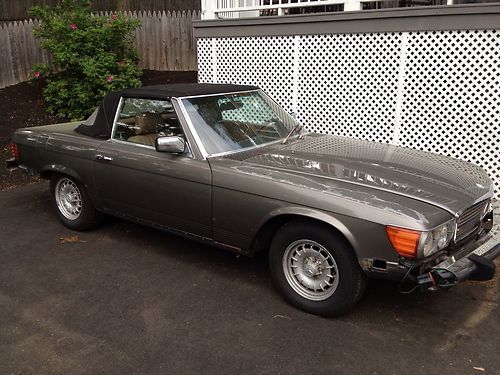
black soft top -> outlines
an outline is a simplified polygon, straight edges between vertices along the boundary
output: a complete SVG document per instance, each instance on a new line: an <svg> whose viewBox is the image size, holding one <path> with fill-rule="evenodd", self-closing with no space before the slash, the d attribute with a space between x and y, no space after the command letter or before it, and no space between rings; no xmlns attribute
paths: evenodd
<svg viewBox="0 0 500 375"><path fill-rule="evenodd" d="M162 99L166 100L174 97L178 98L190 96L197 96L228 93L242 91L256 90L259 87L246 85L220 84L194 83L189 83L185 84L178 84L158 85L127 89L108 93L104 98L97 111L97 113L93 122L88 121L78 126L75 130L81 134L96 138L105 139L109 139L111 135L114 118L121 97L129 97L158 99Z"/></svg>
<svg viewBox="0 0 500 375"><path fill-rule="evenodd" d="M149 86L127 89L123 91L123 96L128 97L156 98L159 99L168 99L174 97L178 98L182 97L203 95L220 94L241 91L257 90L259 87L246 85L222 84L194 83L187 83L185 84L179 84L157 85Z"/></svg>

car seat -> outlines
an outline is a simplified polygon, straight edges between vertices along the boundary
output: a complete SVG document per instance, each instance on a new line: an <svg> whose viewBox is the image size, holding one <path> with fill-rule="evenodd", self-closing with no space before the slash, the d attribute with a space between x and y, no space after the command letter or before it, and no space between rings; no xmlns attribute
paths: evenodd
<svg viewBox="0 0 500 375"><path fill-rule="evenodd" d="M128 141L145 145L154 146L154 144L163 123L163 119L161 114L156 113L148 112L146 113L140 113L135 116L136 135L128 138Z"/></svg>

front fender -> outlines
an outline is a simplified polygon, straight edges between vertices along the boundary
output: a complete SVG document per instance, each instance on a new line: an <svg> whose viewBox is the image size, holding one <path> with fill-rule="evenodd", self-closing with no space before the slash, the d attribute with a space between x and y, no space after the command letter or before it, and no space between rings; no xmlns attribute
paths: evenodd
<svg viewBox="0 0 500 375"><path fill-rule="evenodd" d="M354 233L344 223L341 217L337 217L336 215L313 208L297 206L291 206L287 207L281 207L274 210L264 217L259 226L259 233L266 224L281 217L292 217L313 219L324 223L339 231L348 241L358 256L359 256L360 245Z"/></svg>
<svg viewBox="0 0 500 375"><path fill-rule="evenodd" d="M399 258L389 241L384 225L370 221L303 206L282 206L272 211L261 221L259 230L255 238L262 242L259 245L254 239L254 245L257 248L268 240L272 239L272 237L281 224L293 218L304 218L314 220L322 223L341 233L351 246L359 261L366 258L373 259L381 259L390 262L398 262ZM260 236L264 232L264 239Z"/></svg>

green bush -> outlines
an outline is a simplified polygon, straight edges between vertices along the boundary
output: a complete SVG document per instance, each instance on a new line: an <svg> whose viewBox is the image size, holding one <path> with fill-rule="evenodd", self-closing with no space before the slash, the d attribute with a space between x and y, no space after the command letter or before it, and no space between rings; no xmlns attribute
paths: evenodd
<svg viewBox="0 0 500 375"><path fill-rule="evenodd" d="M36 6L30 12L42 22L34 31L34 35L41 38L41 47L51 52L52 59L50 65L37 65L32 71L33 80L39 80L46 85L43 91L50 112L60 117L79 119L89 115L107 92L140 85L139 79L141 72L137 67L138 58L137 53L132 47L133 32L141 23L137 20L129 20L121 13L104 16L91 15L90 0L62 0L59 5L52 8Z"/></svg>

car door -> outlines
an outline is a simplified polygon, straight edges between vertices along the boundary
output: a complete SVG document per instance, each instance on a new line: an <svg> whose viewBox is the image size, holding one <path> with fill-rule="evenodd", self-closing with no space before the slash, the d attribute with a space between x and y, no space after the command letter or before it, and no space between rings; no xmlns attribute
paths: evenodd
<svg viewBox="0 0 500 375"><path fill-rule="evenodd" d="M98 203L106 212L129 217L146 222L212 239L211 220L211 174L208 162L194 153L188 141L186 153L180 154L173 154L162 152L157 152L154 146L154 139L159 136L170 135L186 136L184 130L170 101L133 98L122 98L115 121L111 139L101 145L96 152L94 167L94 180L98 194Z"/></svg>

